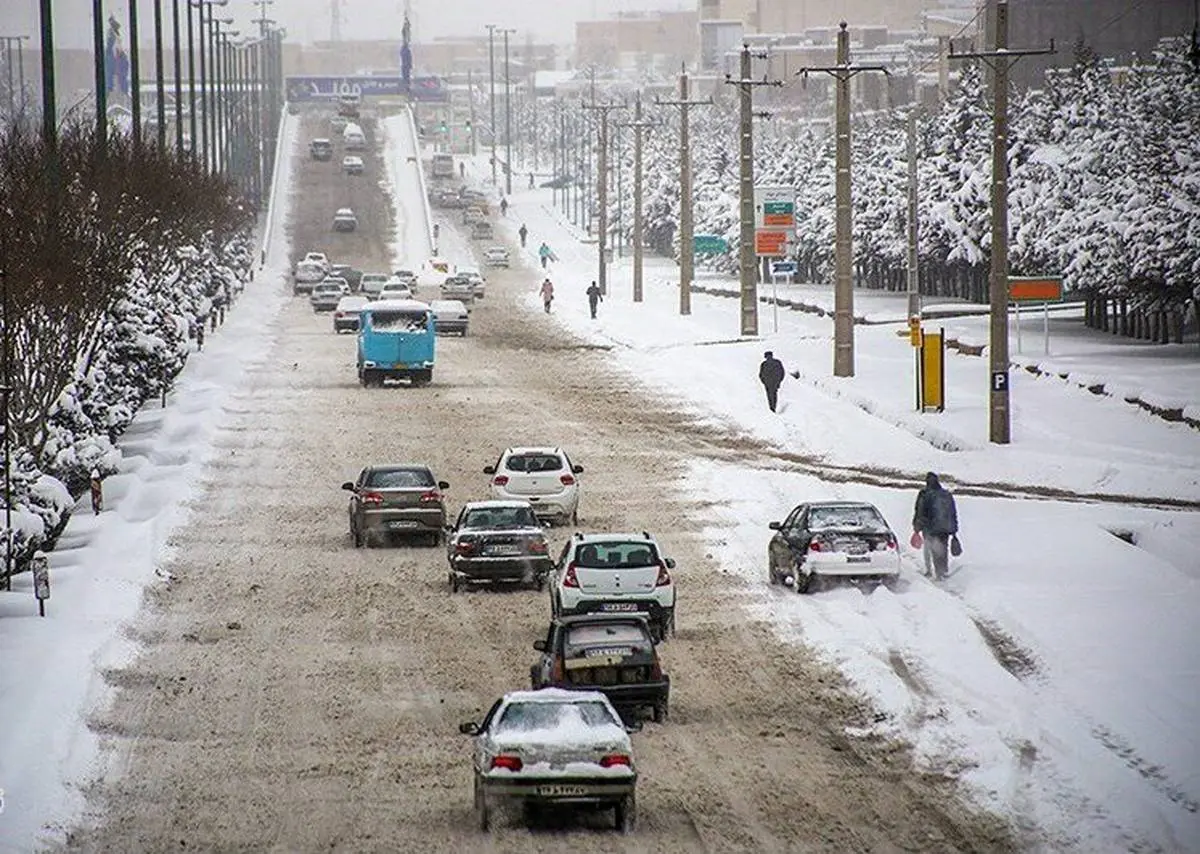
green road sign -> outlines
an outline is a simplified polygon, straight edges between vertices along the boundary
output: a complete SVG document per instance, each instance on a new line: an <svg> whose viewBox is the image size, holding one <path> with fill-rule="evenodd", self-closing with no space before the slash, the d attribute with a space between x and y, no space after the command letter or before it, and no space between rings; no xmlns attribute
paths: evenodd
<svg viewBox="0 0 1200 854"><path fill-rule="evenodd" d="M693 249L695 254L721 254L728 251L728 245L725 239L717 235L709 234L700 234L693 237Z"/></svg>

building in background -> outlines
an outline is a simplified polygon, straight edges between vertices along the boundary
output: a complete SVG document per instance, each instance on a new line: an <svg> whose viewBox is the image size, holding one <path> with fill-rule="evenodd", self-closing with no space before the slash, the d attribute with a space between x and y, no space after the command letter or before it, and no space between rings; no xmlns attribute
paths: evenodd
<svg viewBox="0 0 1200 854"><path fill-rule="evenodd" d="M697 53L699 37L697 26L699 16L693 11L622 13L612 18L576 22L575 64L577 68L593 67L643 73L674 73L683 63L692 64Z"/></svg>

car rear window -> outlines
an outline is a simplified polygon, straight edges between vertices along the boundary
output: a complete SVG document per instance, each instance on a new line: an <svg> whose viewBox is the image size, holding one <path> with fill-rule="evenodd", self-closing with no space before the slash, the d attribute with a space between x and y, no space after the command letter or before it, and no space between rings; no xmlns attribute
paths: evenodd
<svg viewBox="0 0 1200 854"><path fill-rule="evenodd" d="M619 725L608 708L604 703L592 701L562 703L540 702L515 702L507 706L494 726L496 732L520 732L567 729L581 726L596 727Z"/></svg>
<svg viewBox="0 0 1200 854"><path fill-rule="evenodd" d="M617 569L653 566L659 562L654 546L646 542L621 542L588 543L578 546L573 563L582 568L606 568Z"/></svg>
<svg viewBox="0 0 1200 854"><path fill-rule="evenodd" d="M815 507L809 509L808 524L809 530L833 529L861 529L865 531L888 531L886 523L873 506L848 506L846 507Z"/></svg>
<svg viewBox="0 0 1200 854"><path fill-rule="evenodd" d="M425 330L427 316L425 312L401 311L373 311L371 325L374 330L386 332L417 332Z"/></svg>
<svg viewBox="0 0 1200 854"><path fill-rule="evenodd" d="M462 527L474 529L490 529L532 527L539 527L531 508L525 507L496 507L469 510L464 518Z"/></svg>
<svg viewBox="0 0 1200 854"><path fill-rule="evenodd" d="M373 471L368 476L366 486L386 489L391 488L429 488L435 485L432 473L425 469L378 469Z"/></svg>
<svg viewBox="0 0 1200 854"><path fill-rule="evenodd" d="M585 625L568 627L565 642L568 647L578 647L612 645L629 645L645 643L650 641L641 625L629 623L617 623L608 625Z"/></svg>
<svg viewBox="0 0 1200 854"><path fill-rule="evenodd" d="M556 455L550 454L515 454L508 457L505 463L505 468L510 471L527 473L550 472L561 470L564 462Z"/></svg>

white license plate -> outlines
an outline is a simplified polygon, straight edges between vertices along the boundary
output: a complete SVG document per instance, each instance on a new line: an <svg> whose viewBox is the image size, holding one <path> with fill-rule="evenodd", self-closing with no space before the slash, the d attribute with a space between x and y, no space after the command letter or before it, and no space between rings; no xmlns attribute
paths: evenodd
<svg viewBox="0 0 1200 854"><path fill-rule="evenodd" d="M870 563L870 556L863 556L849 556L845 559L847 563Z"/></svg>
<svg viewBox="0 0 1200 854"><path fill-rule="evenodd" d="M638 611L638 605L635 603L605 603L600 606L600 611L611 612L634 612Z"/></svg>
<svg viewBox="0 0 1200 854"><path fill-rule="evenodd" d="M536 787L536 794L543 796L580 796L584 795L586 791L586 787L579 785L573 785L555 784L553 785L543 785Z"/></svg>
<svg viewBox="0 0 1200 854"><path fill-rule="evenodd" d="M389 522L389 528L396 529L415 528L420 526L419 522L411 520L397 520Z"/></svg>
<svg viewBox="0 0 1200 854"><path fill-rule="evenodd" d="M487 551L488 555L505 556L521 555L521 547L516 545L498 545L488 547Z"/></svg>

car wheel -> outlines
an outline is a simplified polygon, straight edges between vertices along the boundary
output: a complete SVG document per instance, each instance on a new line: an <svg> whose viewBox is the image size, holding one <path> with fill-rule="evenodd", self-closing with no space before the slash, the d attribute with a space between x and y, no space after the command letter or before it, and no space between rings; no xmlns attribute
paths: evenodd
<svg viewBox="0 0 1200 854"><path fill-rule="evenodd" d="M532 690L539 690L538 677L538 666L534 665L530 667L530 684Z"/></svg>
<svg viewBox="0 0 1200 854"><path fill-rule="evenodd" d="M474 808L476 825L481 832L488 832L490 823L490 812L487 805L486 798L477 780L475 784L475 799Z"/></svg>
<svg viewBox="0 0 1200 854"><path fill-rule="evenodd" d="M668 717L668 704L666 700L660 700L653 705L652 716L652 720L656 723L664 723Z"/></svg>
<svg viewBox="0 0 1200 854"><path fill-rule="evenodd" d="M451 571L448 575L448 582L451 593L456 593L459 589L459 582L457 576Z"/></svg>
<svg viewBox="0 0 1200 854"><path fill-rule="evenodd" d="M624 834L632 833L636 826L636 801L635 794L630 793L615 805L614 812L615 826L616 830Z"/></svg>
<svg viewBox="0 0 1200 854"><path fill-rule="evenodd" d="M780 582L780 578L777 573L773 559L769 552L768 557L768 579L770 585L778 585Z"/></svg>
<svg viewBox="0 0 1200 854"><path fill-rule="evenodd" d="M351 534L355 548L363 548L365 544L365 536L357 527L353 526L351 528Z"/></svg>
<svg viewBox="0 0 1200 854"><path fill-rule="evenodd" d="M817 577L816 573L804 573L797 569L794 578L795 591L799 594L804 594L814 591L817 581Z"/></svg>
<svg viewBox="0 0 1200 854"><path fill-rule="evenodd" d="M578 509L577 511L577 507L571 514L571 521L573 525L578 526L579 522Z"/></svg>

